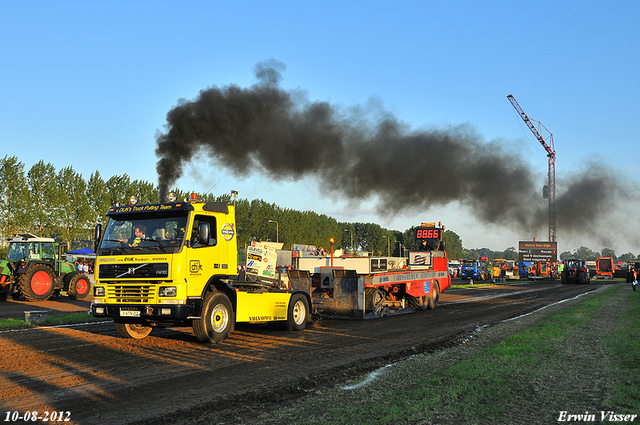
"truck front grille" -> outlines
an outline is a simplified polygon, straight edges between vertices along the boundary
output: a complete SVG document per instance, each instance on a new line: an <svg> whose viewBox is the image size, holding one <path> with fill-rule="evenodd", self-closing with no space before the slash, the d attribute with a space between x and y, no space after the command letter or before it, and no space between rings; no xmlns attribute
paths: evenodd
<svg viewBox="0 0 640 425"><path fill-rule="evenodd" d="M99 265L99 277L102 279L120 279L151 278L166 279L168 276L168 271L169 267L168 263L119 263L115 264L103 264Z"/></svg>
<svg viewBox="0 0 640 425"><path fill-rule="evenodd" d="M109 285L107 291L107 298L119 303L146 303L151 302L154 294L154 290L155 286L147 285L129 285L125 286L119 285Z"/></svg>

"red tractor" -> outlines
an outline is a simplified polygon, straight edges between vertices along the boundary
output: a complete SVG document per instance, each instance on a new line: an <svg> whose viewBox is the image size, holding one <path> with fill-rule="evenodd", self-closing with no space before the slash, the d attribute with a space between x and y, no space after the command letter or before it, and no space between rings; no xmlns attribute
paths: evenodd
<svg viewBox="0 0 640 425"><path fill-rule="evenodd" d="M581 259L569 259L564 261L564 269L561 274L561 284L572 283L586 284L590 283L589 271L586 265L585 260Z"/></svg>

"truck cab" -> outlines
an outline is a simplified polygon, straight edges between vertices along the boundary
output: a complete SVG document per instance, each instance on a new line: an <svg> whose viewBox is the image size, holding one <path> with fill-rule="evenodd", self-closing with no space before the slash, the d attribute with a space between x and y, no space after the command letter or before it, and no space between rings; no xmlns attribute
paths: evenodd
<svg viewBox="0 0 640 425"><path fill-rule="evenodd" d="M485 280L489 278L489 273L487 270L487 257L480 257L480 260L462 260L461 267L461 278L471 280Z"/></svg>
<svg viewBox="0 0 640 425"><path fill-rule="evenodd" d="M128 205L111 207L107 213L109 220L102 236L101 225L96 228L96 265L92 312L95 317L113 317L119 335L128 338L145 338L155 326L191 325L197 338L203 342L220 342L226 338L236 322L284 322L289 329L303 329L310 317L310 298L308 294L282 289L270 282L242 280L238 274L236 228L234 207L223 202L201 202L195 193L189 201L176 202L174 197L167 203L139 205L134 201Z"/></svg>

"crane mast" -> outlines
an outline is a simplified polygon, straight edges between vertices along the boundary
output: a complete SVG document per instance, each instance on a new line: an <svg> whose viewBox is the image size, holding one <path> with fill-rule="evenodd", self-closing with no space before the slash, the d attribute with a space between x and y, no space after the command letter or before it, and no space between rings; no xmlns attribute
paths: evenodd
<svg viewBox="0 0 640 425"><path fill-rule="evenodd" d="M507 97L517 112L528 127L547 152L548 162L548 176L549 198L549 242L556 242L556 211L555 200L556 196L555 179L555 162L556 156L552 133L537 120L538 129L534 124L517 102L513 95L509 94ZM549 134L548 138L550 145L547 142L541 135L538 128L542 128Z"/></svg>

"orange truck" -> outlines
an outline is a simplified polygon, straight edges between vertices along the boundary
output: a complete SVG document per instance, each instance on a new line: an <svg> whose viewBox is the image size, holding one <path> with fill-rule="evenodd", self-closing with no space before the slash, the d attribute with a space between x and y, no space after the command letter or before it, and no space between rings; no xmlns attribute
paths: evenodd
<svg viewBox="0 0 640 425"><path fill-rule="evenodd" d="M494 259L492 267L492 278L504 278L510 280L515 280L520 279L519 271L518 270L518 266L515 260L499 259Z"/></svg>
<svg viewBox="0 0 640 425"><path fill-rule="evenodd" d="M598 257L596 260L596 273L593 279L597 279L601 278L606 280L613 279L613 275L616 269L614 261L612 257Z"/></svg>

